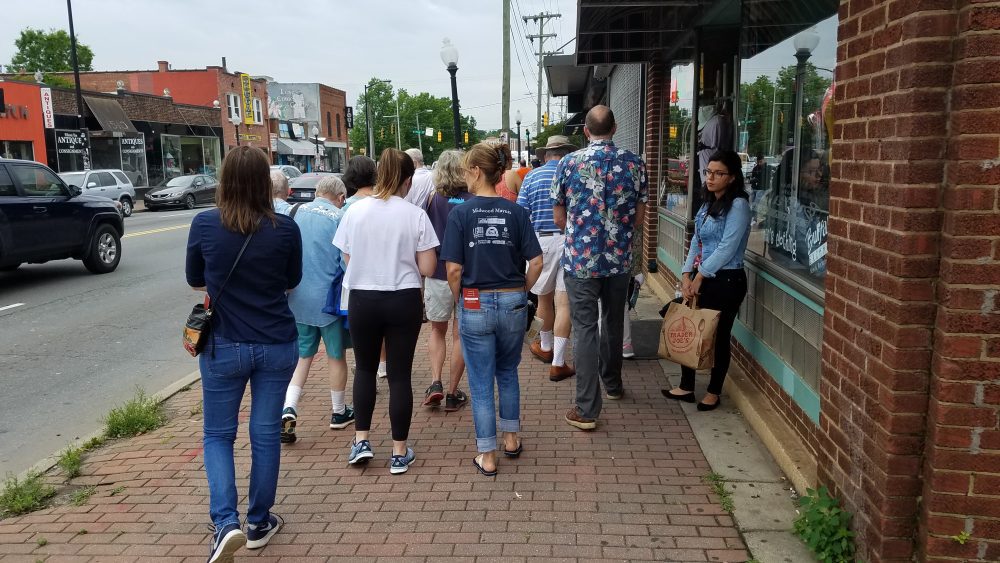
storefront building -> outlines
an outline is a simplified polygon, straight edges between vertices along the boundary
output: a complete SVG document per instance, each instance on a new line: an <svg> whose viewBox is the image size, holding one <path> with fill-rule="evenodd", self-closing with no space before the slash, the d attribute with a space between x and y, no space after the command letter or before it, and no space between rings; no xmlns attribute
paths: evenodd
<svg viewBox="0 0 1000 563"><path fill-rule="evenodd" d="M42 109L42 89L38 84L26 83L8 80L0 82L0 145L0 158L45 161L44 119Z"/></svg>
<svg viewBox="0 0 1000 563"><path fill-rule="evenodd" d="M734 333L738 372L727 385L726 394L743 397L741 407L775 413L762 431L781 438L776 456L798 487L827 485L853 514L860 561L953 560L1000 561L1000 303L996 289L1000 281L1000 77L994 72L1000 39L1000 2L908 2L881 0L725 0L694 2L659 1L636 3L580 1L575 61L549 60L547 71L553 94L568 96L569 109L582 113L597 103L610 104L619 123L615 143L644 155L650 170L651 199L644 256L665 299L673 294L701 200L701 171L712 151L724 147L741 153L755 217L745 260L750 289ZM964 532L967 542L950 539Z"/></svg>
<svg viewBox="0 0 1000 563"><path fill-rule="evenodd" d="M268 81L268 114L277 129L271 133L276 135L274 164L293 164L303 171L317 170L335 172L343 172L349 157L347 147L346 92L318 83L284 83Z"/></svg>

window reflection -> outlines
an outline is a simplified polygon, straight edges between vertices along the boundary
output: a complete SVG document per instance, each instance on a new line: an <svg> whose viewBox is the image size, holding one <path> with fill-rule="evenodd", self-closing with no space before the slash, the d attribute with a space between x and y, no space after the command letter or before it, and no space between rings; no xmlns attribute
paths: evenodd
<svg viewBox="0 0 1000 563"><path fill-rule="evenodd" d="M665 144L666 162L667 166L661 184L660 207L686 220L688 216L688 192L690 157L693 153L691 143L693 122L691 112L694 93L694 64L674 64L671 69L671 84L669 96L669 116L666 125L667 140Z"/></svg>

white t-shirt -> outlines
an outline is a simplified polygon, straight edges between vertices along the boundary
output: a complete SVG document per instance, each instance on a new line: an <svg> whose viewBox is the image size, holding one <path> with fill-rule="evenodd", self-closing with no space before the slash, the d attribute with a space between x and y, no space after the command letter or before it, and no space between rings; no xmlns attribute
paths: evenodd
<svg viewBox="0 0 1000 563"><path fill-rule="evenodd" d="M433 178L433 172L425 168L421 167L416 170L413 177L410 189L404 199L409 202L421 208L425 208L431 193L434 189Z"/></svg>
<svg viewBox="0 0 1000 563"><path fill-rule="evenodd" d="M350 257L342 286L351 290L391 291L422 287L422 278L416 262L416 253L438 247L439 241L425 211L393 195L388 201L373 197L368 197L354 203L344 215L332 243Z"/></svg>

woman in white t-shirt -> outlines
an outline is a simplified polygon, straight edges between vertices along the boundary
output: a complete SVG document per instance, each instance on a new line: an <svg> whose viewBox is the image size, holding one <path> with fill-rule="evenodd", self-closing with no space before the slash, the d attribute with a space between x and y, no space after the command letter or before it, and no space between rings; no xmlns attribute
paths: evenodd
<svg viewBox="0 0 1000 563"><path fill-rule="evenodd" d="M343 286L349 290L348 319L357 368L354 383L354 403L356 418L356 435L348 460L350 464L364 463L375 457L368 438L376 397L376 373L381 345L385 340L390 394L389 411L393 443L390 470L392 474L405 473L416 456L407 444L413 406L411 376L414 353L422 322L422 276L433 275L437 262L435 248L440 244L425 211L403 200L411 184L415 166L409 156L399 150L389 148L381 154L372 195L353 204L344 216L332 243L341 250L347 265Z"/></svg>

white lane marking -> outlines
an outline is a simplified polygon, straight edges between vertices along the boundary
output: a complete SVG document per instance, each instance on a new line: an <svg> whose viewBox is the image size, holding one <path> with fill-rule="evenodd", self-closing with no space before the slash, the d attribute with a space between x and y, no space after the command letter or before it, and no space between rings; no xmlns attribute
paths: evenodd
<svg viewBox="0 0 1000 563"><path fill-rule="evenodd" d="M192 214L190 213L177 213L175 214L163 215L162 218L179 217L185 216L189 216Z"/></svg>
<svg viewBox="0 0 1000 563"><path fill-rule="evenodd" d="M16 303L14 304L9 305L1 307L0 306L0 311L8 310L11 309L25 305L24 303Z"/></svg>

